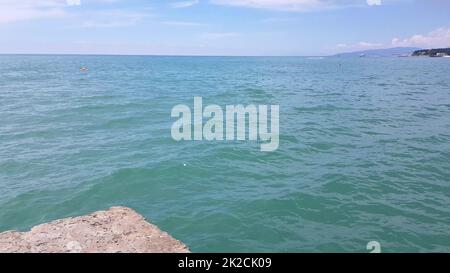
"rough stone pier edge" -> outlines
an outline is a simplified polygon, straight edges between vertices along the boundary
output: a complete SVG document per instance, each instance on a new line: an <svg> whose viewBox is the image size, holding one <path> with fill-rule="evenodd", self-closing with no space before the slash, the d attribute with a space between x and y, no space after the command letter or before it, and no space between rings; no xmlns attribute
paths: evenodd
<svg viewBox="0 0 450 273"><path fill-rule="evenodd" d="M113 207L106 211L99 211L86 216L74 217L54 221L33 227L30 231L26 232L9 231L0 233L0 253L186 253L190 252L187 246L172 237L167 233L162 231L154 225L146 221L144 217L140 215L130 208L122 207Z"/></svg>

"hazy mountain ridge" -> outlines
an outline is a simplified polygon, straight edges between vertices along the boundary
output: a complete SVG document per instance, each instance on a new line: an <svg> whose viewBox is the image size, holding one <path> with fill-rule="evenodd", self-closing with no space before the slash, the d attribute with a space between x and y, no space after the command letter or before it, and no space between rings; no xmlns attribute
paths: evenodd
<svg viewBox="0 0 450 273"><path fill-rule="evenodd" d="M358 57L362 56L369 57L382 57L403 56L409 56L413 54L413 53L417 51L422 50L421 48L409 47L394 47L396 48L379 49L367 50L337 54L333 56L340 57Z"/></svg>

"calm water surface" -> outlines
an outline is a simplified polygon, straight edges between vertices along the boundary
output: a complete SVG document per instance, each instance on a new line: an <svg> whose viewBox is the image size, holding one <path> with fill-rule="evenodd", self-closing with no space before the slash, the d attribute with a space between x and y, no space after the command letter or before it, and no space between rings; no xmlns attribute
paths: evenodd
<svg viewBox="0 0 450 273"><path fill-rule="evenodd" d="M450 251L450 60L426 58L351 59L179 57L42 56L0 56L0 231L12 229L25 230L37 224L64 217L84 214L116 205L129 206L188 245L194 252L300 252L309 251L366 252L367 241L378 240L385 252L408 251ZM193 96L202 96L205 104L280 104L280 148L274 153L261 153L257 142L174 142L169 129L174 121L169 115L173 106L182 103L193 105ZM79 72L81 66L89 67L89 73Z"/></svg>

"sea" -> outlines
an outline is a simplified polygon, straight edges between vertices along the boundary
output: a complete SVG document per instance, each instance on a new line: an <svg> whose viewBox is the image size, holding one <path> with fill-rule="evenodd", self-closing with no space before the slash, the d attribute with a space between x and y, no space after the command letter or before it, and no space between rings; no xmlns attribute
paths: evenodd
<svg viewBox="0 0 450 273"><path fill-rule="evenodd" d="M382 252L450 252L450 58L225 57L52 55L0 55L0 231L13 230L25 231L36 225L57 219L87 214L114 206L127 206L141 214L149 221L183 242L194 252L368 252L368 242L378 242ZM176 119L171 116L172 107L181 103L193 107L194 97L202 97L204 105L279 105L280 138L278 150L262 153L259 141L175 141L171 135L171 128Z"/></svg>

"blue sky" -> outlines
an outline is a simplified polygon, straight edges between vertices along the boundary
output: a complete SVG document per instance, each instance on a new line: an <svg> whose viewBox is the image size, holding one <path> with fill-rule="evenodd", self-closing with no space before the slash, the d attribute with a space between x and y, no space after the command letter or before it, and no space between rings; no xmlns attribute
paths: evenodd
<svg viewBox="0 0 450 273"><path fill-rule="evenodd" d="M450 47L450 1L446 0L182 0L176 1L164 0L0 0L0 53L36 53L117 54L194 55L325 55L341 52L399 46L429 47Z"/></svg>

